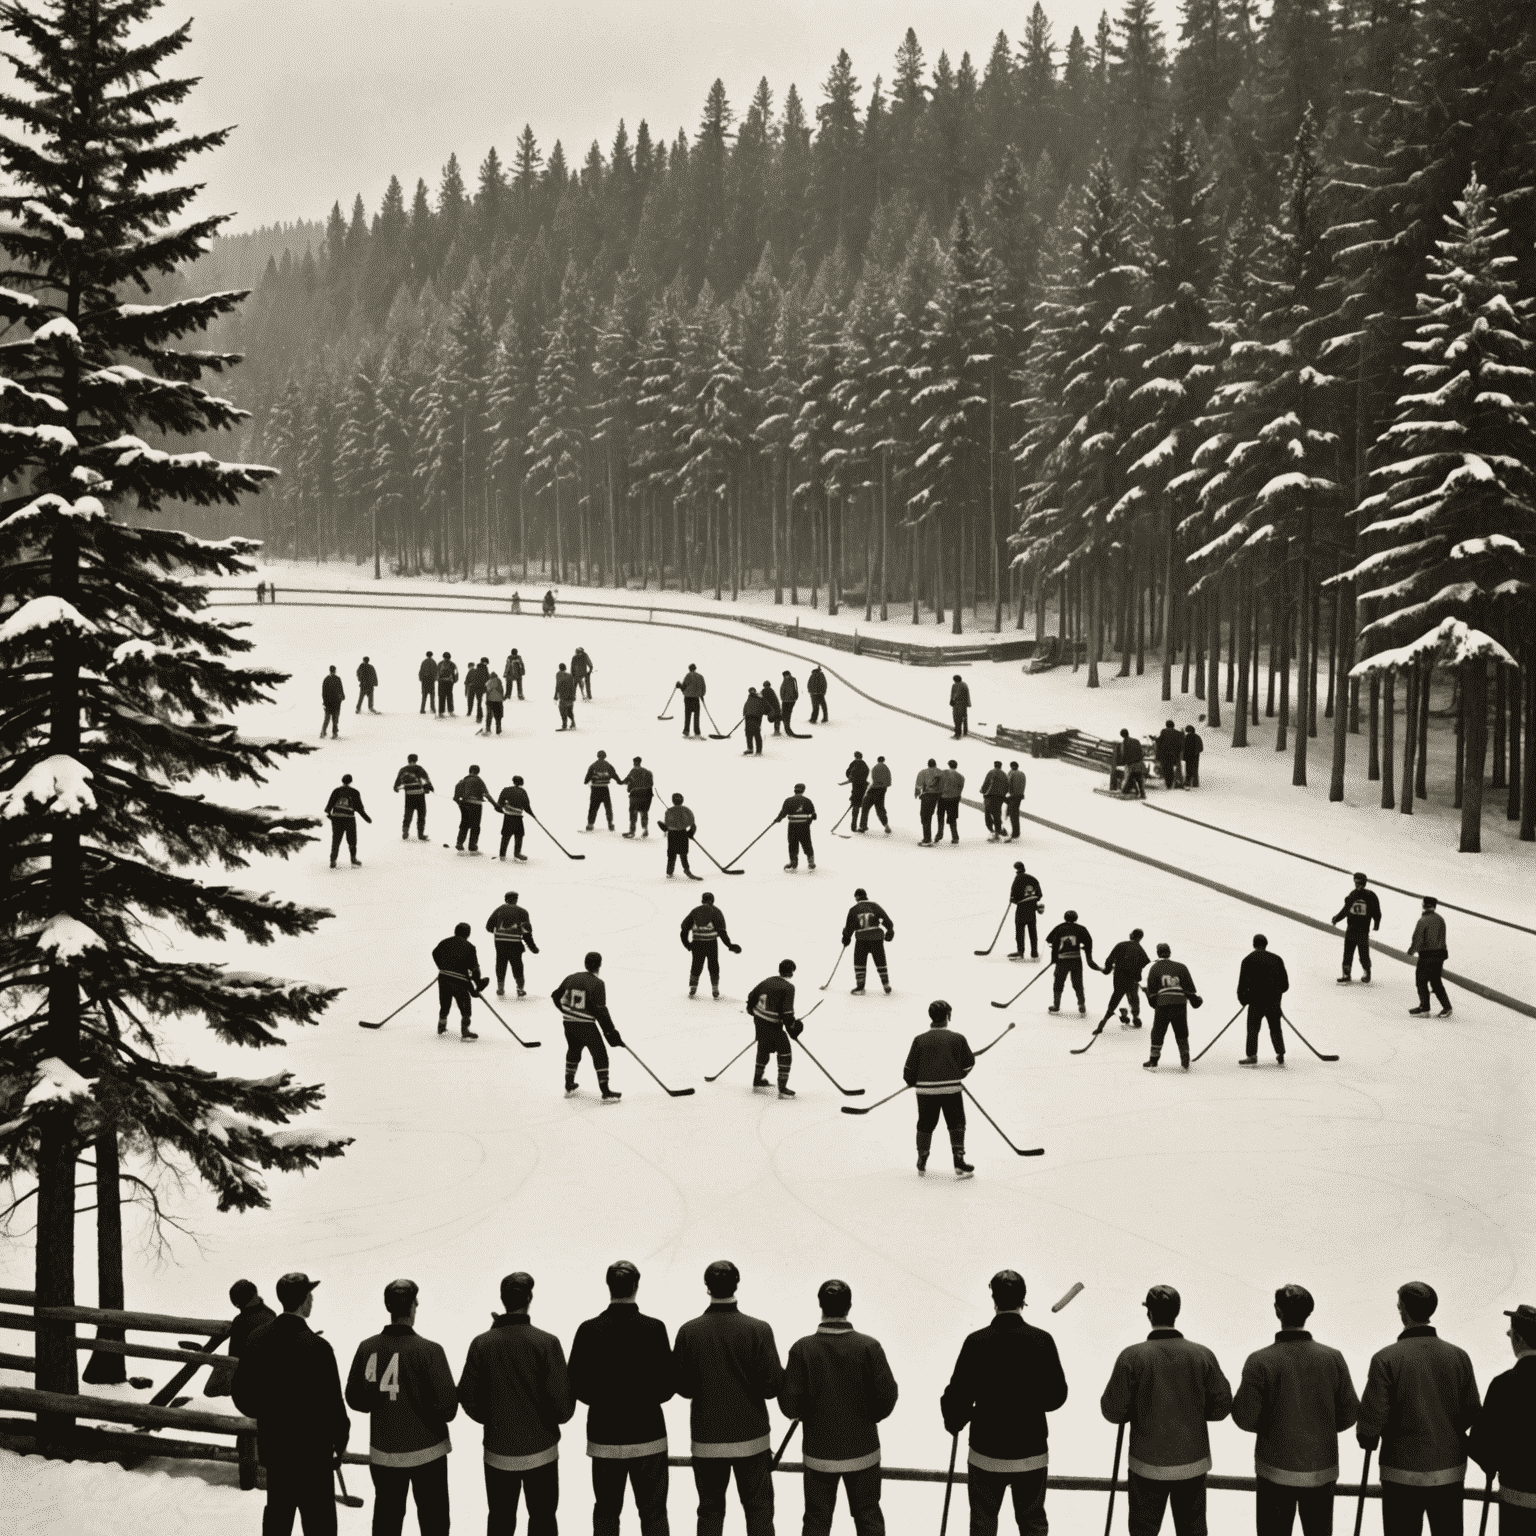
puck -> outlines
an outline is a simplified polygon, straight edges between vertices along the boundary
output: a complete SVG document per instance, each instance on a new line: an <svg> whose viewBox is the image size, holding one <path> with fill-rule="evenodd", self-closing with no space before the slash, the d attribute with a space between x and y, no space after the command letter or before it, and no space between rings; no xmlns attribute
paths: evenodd
<svg viewBox="0 0 1536 1536"><path fill-rule="evenodd" d="M1053 1313L1059 1312L1069 1304L1084 1288L1083 1282L1077 1282L1050 1308Z"/></svg>

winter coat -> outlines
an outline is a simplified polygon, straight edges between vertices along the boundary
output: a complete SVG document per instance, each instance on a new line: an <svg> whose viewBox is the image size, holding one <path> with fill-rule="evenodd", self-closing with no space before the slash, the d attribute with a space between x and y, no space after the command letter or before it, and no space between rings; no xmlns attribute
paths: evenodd
<svg viewBox="0 0 1536 1536"><path fill-rule="evenodd" d="M342 679L337 675L331 672L322 680L322 704L333 707L338 706L342 703L345 697L344 685Z"/></svg>
<svg viewBox="0 0 1536 1536"><path fill-rule="evenodd" d="M1309 1332L1301 1329L1285 1329L1276 1334L1274 1343L1250 1355L1244 1365L1241 1382L1232 1404L1232 1420L1239 1429L1256 1434L1255 1471L1260 1478L1289 1487L1320 1487L1337 1481L1339 1473L1338 1434L1354 1425L1360 1408L1345 1359L1338 1350L1315 1342Z"/></svg>
<svg viewBox="0 0 1536 1536"><path fill-rule="evenodd" d="M504 667L504 675L509 683L526 676L526 665L520 655L515 652L508 657Z"/></svg>
<svg viewBox="0 0 1536 1536"><path fill-rule="evenodd" d="M692 833L696 827L696 820L691 810L684 805L670 805L666 809L663 816L663 828L669 833L679 832Z"/></svg>
<svg viewBox="0 0 1536 1536"><path fill-rule="evenodd" d="M986 775L982 783L980 792L983 799L992 798L1003 799L1008 793L1008 783L1007 774L999 768L992 768Z"/></svg>
<svg viewBox="0 0 1536 1536"><path fill-rule="evenodd" d="M936 767L925 767L918 770L914 784L914 795L919 798L924 795L937 795L939 791L939 784L944 772Z"/></svg>
<svg viewBox="0 0 1536 1536"><path fill-rule="evenodd" d="M782 705L787 706L798 700L799 694L799 687L793 676L786 673L779 687L779 697Z"/></svg>
<svg viewBox="0 0 1536 1536"><path fill-rule="evenodd" d="M952 708L968 708L971 703L971 697L968 685L963 681L959 681L952 684L949 701Z"/></svg>
<svg viewBox="0 0 1536 1536"><path fill-rule="evenodd" d="M554 699L563 702L575 701L577 689L576 678L568 671L558 671L554 680Z"/></svg>
<svg viewBox="0 0 1536 1536"><path fill-rule="evenodd" d="M827 679L819 666L812 670L808 677L807 688L808 693L813 696L824 696L827 691Z"/></svg>
<svg viewBox="0 0 1536 1536"><path fill-rule="evenodd" d="M235 1372L231 1395L238 1412L257 1419L258 1461L267 1468L325 1467L346 1448L351 1429L333 1348L296 1313L286 1313L255 1329L246 1343Z"/></svg>
<svg viewBox="0 0 1536 1536"><path fill-rule="evenodd" d="M1022 770L1014 769L1007 774L1007 793L1010 798L1022 799L1026 793L1027 779L1025 774Z"/></svg>
<svg viewBox="0 0 1536 1536"><path fill-rule="evenodd" d="M913 1038L903 1069L904 1082L916 1089L918 1096L960 1094L962 1081L975 1064L975 1056L965 1036L945 1026L929 1028Z"/></svg>
<svg viewBox="0 0 1536 1536"><path fill-rule="evenodd" d="M489 801L491 797L488 787L482 777L477 774L468 774L455 785L452 798L459 802L476 803Z"/></svg>
<svg viewBox="0 0 1536 1536"><path fill-rule="evenodd" d="M483 692L487 703L503 703L506 696L505 688L501 677L492 671L485 680Z"/></svg>
<svg viewBox="0 0 1536 1536"><path fill-rule="evenodd" d="M941 799L959 799L965 786L965 776L957 770L946 767L938 772L937 793Z"/></svg>
<svg viewBox="0 0 1536 1536"><path fill-rule="evenodd" d="M1409 947L1409 953L1443 958L1448 955L1446 923L1437 911L1424 911L1417 921Z"/></svg>
<svg viewBox="0 0 1536 1536"><path fill-rule="evenodd" d="M779 1405L785 1416L803 1421L804 1464L808 1470L838 1474L860 1471L880 1463L880 1445L877 1424L892 1413L899 1391L879 1342L853 1329L846 1319L824 1319L814 1334L798 1340L791 1348Z"/></svg>
<svg viewBox="0 0 1536 1536"><path fill-rule="evenodd" d="M1512 1368L1490 1380L1484 1402L1472 1426L1468 1442L1468 1453L1487 1473L1497 1473L1504 1503L1528 1509L1536 1508L1536 1440L1531 1431L1536 1422L1536 1355L1528 1354L1517 1360Z"/></svg>
<svg viewBox="0 0 1536 1536"><path fill-rule="evenodd" d="M436 675L437 683L451 685L455 683L460 675L457 665L450 659L444 659L438 665Z"/></svg>
<svg viewBox="0 0 1536 1536"><path fill-rule="evenodd" d="M1368 887L1351 888L1344 900L1340 910L1331 921L1335 924L1344 919L1348 929L1364 932L1369 926L1379 929L1381 919L1381 908L1376 892Z"/></svg>
<svg viewBox="0 0 1536 1536"><path fill-rule="evenodd" d="M742 706L742 712L745 719L760 719L766 712L766 703L755 691L749 693Z"/></svg>
<svg viewBox="0 0 1536 1536"><path fill-rule="evenodd" d="M417 1335L410 1325L391 1323L379 1334L364 1340L358 1347L347 1381L346 1402L354 1411L370 1414L370 1464L378 1466L409 1469L444 1457L452 1450L447 1425L457 1414L458 1404L455 1383L442 1346Z"/></svg>
<svg viewBox="0 0 1536 1536"><path fill-rule="evenodd" d="M1016 1311L996 1314L987 1327L967 1335L940 1403L945 1428L953 1435L970 1423L968 1464L982 1470L1011 1476L1047 1467L1047 1413L1062 1407L1069 1393L1054 1339L1047 1333L1030 1325Z"/></svg>
<svg viewBox="0 0 1536 1536"><path fill-rule="evenodd" d="M1245 956L1240 967L1237 989L1237 998L1240 1003L1259 1002L1276 1003L1289 987L1288 975L1282 958L1268 951L1255 949Z"/></svg>
<svg viewBox="0 0 1536 1536"><path fill-rule="evenodd" d="M420 664L418 670L418 680L424 684L432 684L437 681L438 673L438 666L434 659L429 655Z"/></svg>
<svg viewBox="0 0 1536 1536"><path fill-rule="evenodd" d="M870 771L870 787L883 789L891 787L893 780L892 772L888 765L882 761L877 761Z"/></svg>
<svg viewBox="0 0 1536 1536"><path fill-rule="evenodd" d="M667 1435L661 1406L674 1395L672 1352L664 1323L641 1313L633 1301L613 1301L604 1312L578 1326L568 1368L574 1397L588 1404L588 1456L603 1459L629 1459L667 1453Z"/></svg>
<svg viewBox="0 0 1536 1536"><path fill-rule="evenodd" d="M678 685L684 697L702 699L706 693L706 683L703 674L696 671L689 671Z"/></svg>
<svg viewBox="0 0 1536 1536"><path fill-rule="evenodd" d="M1110 1423L1130 1423L1129 1469L1141 1477L1178 1482L1199 1476L1211 1469L1208 1422L1226 1418L1232 1403L1230 1387L1211 1350L1186 1339L1176 1328L1154 1328L1146 1340L1121 1351L1101 1399L1101 1413Z"/></svg>
<svg viewBox="0 0 1536 1536"><path fill-rule="evenodd" d="M1357 1436L1367 1439L1380 1437L1379 1474L1382 1481L1421 1486L1441 1486L1463 1481L1467 1451L1466 1435L1479 1414L1480 1403L1472 1365L1465 1351L1440 1339L1435 1329L1427 1324L1406 1327L1396 1342L1377 1352L1371 1360L1357 1426Z"/></svg>
<svg viewBox="0 0 1536 1536"><path fill-rule="evenodd" d="M359 664L356 674L360 687L376 687L379 680L376 668L370 663Z"/></svg>
<svg viewBox="0 0 1536 1536"><path fill-rule="evenodd" d="M629 801L648 805L654 791L654 777L651 771L641 766L631 767L629 773L619 782L627 789Z"/></svg>
<svg viewBox="0 0 1536 1536"><path fill-rule="evenodd" d="M695 1457L735 1459L769 1452L771 1446L766 1401L776 1398L783 1385L784 1373L770 1324L740 1312L735 1301L714 1301L701 1316L688 1320L678 1329L673 1354L673 1371L677 1394L690 1399L691 1454Z"/></svg>
<svg viewBox="0 0 1536 1536"><path fill-rule="evenodd" d="M582 650L577 650L572 658L569 669L572 675L578 679L590 676L594 669L589 656Z"/></svg>
<svg viewBox="0 0 1536 1536"><path fill-rule="evenodd" d="M557 1460L560 1428L572 1417L575 1405L563 1350L557 1337L531 1325L526 1314L496 1316L490 1329L472 1339L458 1385L458 1399L468 1417L483 1425L484 1464L502 1471L525 1472Z"/></svg>

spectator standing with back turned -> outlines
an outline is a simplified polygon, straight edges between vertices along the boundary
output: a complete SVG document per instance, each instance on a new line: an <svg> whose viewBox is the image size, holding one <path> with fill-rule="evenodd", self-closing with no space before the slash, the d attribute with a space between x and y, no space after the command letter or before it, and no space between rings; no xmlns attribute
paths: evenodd
<svg viewBox="0 0 1536 1536"><path fill-rule="evenodd" d="M1523 1303L1503 1314L1511 1321L1507 1332L1515 1357L1515 1367L1490 1380L1485 1400L1469 1434L1469 1454L1490 1476L1497 1473L1500 1495L1499 1536L1532 1536L1536 1531L1536 1394L1536 1307Z"/></svg>
<svg viewBox="0 0 1536 1536"><path fill-rule="evenodd" d="M320 736L324 740L328 727L333 740L339 738L339 715L345 696L343 682L333 664L322 682L323 721Z"/></svg>
<svg viewBox="0 0 1536 1536"><path fill-rule="evenodd" d="M953 737L957 740L968 734L968 713L971 702L970 690L960 674L954 674L950 694L950 704L954 726Z"/></svg>
<svg viewBox="0 0 1536 1536"><path fill-rule="evenodd" d="M356 671L356 676L359 690L355 713L360 713L365 702L371 714L378 713L374 707L374 694L379 681L377 671L366 654Z"/></svg>
<svg viewBox="0 0 1536 1536"><path fill-rule="evenodd" d="M1448 956L1446 923L1438 913L1436 898L1426 896L1409 945L1408 953L1416 957L1415 983L1418 995L1418 1005L1408 1012L1416 1017L1429 1014L1431 989L1441 1006L1438 1017L1445 1018L1452 1014L1452 1006L1443 982L1443 965Z"/></svg>
<svg viewBox="0 0 1536 1536"><path fill-rule="evenodd" d="M813 668L808 676L806 691L811 700L811 708L810 723L825 722L829 719L826 701L828 688L827 677L818 664Z"/></svg>

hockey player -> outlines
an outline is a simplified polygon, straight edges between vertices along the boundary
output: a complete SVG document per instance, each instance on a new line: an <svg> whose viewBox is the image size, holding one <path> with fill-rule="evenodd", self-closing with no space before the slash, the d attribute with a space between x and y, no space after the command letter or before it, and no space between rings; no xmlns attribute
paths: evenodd
<svg viewBox="0 0 1536 1536"><path fill-rule="evenodd" d="M776 1399L785 1378L770 1324L739 1312L736 1297L741 1277L735 1263L719 1259L706 1267L704 1281L709 1298L708 1310L679 1327L674 1347L673 1374L678 1394L691 1400L690 1420L693 1473L699 1497L697 1536L721 1536L725 1521L727 1488L734 1470L748 1536L772 1536L774 1500L771 1473L771 1445L766 1401Z"/></svg>
<svg viewBox="0 0 1536 1536"><path fill-rule="evenodd" d="M523 776L515 775L511 784L503 789L497 799L495 808L503 817L498 859L505 859L509 841L513 842L513 859L518 862L528 862L522 850L525 833L524 815L532 815L531 802L525 789Z"/></svg>
<svg viewBox="0 0 1536 1536"><path fill-rule="evenodd" d="M502 734L504 713L505 688L500 675L493 671L488 671L483 690L484 709L485 721L483 734L489 736L493 733Z"/></svg>
<svg viewBox="0 0 1536 1536"><path fill-rule="evenodd" d="M974 1065L975 1057L965 1036L950 1028L952 1009L946 1001L936 1000L929 1005L930 1028L913 1039L903 1070L904 1081L916 1090L918 1109L916 1138L918 1175L926 1174L933 1133L942 1111L950 1139L955 1172L958 1179L971 1179L975 1169L965 1161L966 1114L961 1084Z"/></svg>
<svg viewBox="0 0 1536 1536"><path fill-rule="evenodd" d="M428 650L418 669L421 697L419 713L424 714L428 712L436 713L436 699L437 665L432 651Z"/></svg>
<svg viewBox="0 0 1536 1536"><path fill-rule="evenodd" d="M942 842L943 828L948 827L952 844L958 844L958 812L962 793L966 782L963 774L958 771L956 760L951 759L939 773L937 787L940 816L938 831L935 841Z"/></svg>
<svg viewBox="0 0 1536 1536"><path fill-rule="evenodd" d="M485 989L490 980L480 972L477 953L469 939L471 926L461 922L455 926L453 935L441 941L431 953L438 972L439 1014L436 1031L440 1037L446 1035L450 1007L456 1004L461 1015L461 1039L471 1042L479 1038L471 1027L471 1000Z"/></svg>
<svg viewBox="0 0 1536 1536"><path fill-rule="evenodd" d="M477 662L472 662L464 673L464 695L466 707L466 718L472 716L478 724L483 718L483 697L485 685L489 676L488 658L483 657Z"/></svg>
<svg viewBox="0 0 1536 1536"><path fill-rule="evenodd" d="M354 713L360 713L365 703L372 715L378 713L374 707L374 695L379 681L378 674L369 657L365 655L356 671L356 677L358 685L358 696Z"/></svg>
<svg viewBox="0 0 1536 1536"><path fill-rule="evenodd" d="M325 739L328 727L333 740L339 738L339 715L345 696L343 683L334 665L329 667L328 673L322 682L322 695L323 717L321 739Z"/></svg>
<svg viewBox="0 0 1536 1536"><path fill-rule="evenodd" d="M775 821L788 821L788 860L785 871L797 871L799 853L804 850L810 871L816 868L810 830L811 823L818 819L814 805L805 795L805 784L799 783L794 786L794 794L786 799Z"/></svg>
<svg viewBox="0 0 1536 1536"><path fill-rule="evenodd" d="M577 694L576 680L566 669L564 662L557 664L557 671L554 682L554 698L558 705L561 723L559 727L561 731L575 728L574 705Z"/></svg>
<svg viewBox="0 0 1536 1536"><path fill-rule="evenodd" d="M707 690L705 678L697 669L695 664L689 662L686 675L674 685L681 694L684 705L683 734L685 738L690 734L689 727L691 722L693 736L701 736L700 714L702 702Z"/></svg>
<svg viewBox="0 0 1536 1536"><path fill-rule="evenodd" d="M604 1103L616 1103L622 1096L609 1087L609 1061L605 1045L622 1049L623 1042L606 1006L606 987L598 975L602 962L601 953L595 951L585 954L583 971L570 974L550 994L561 1014L567 1043L564 1092L568 1098L577 1092L576 1073L584 1050L590 1052Z"/></svg>
<svg viewBox="0 0 1536 1536"><path fill-rule="evenodd" d="M396 1279L385 1287L383 1301L390 1320L388 1327L359 1343L348 1377L345 1396L350 1409L370 1416L370 1473L375 1492L372 1536L401 1536L409 1491L413 1497L421 1531L445 1534L449 1529L448 1457L451 1450L448 1426L459 1410L455 1382L442 1346L418 1335L414 1329L418 1305L418 1286L410 1279Z"/></svg>
<svg viewBox="0 0 1536 1536"><path fill-rule="evenodd" d="M1282 1027L1282 998L1289 985L1287 971L1282 958L1269 952L1266 935L1256 934L1253 938L1253 947L1240 966L1237 988L1238 1002L1247 1005L1246 1050L1240 1065L1256 1066L1260 1023L1267 1021L1278 1065L1284 1066L1285 1045Z"/></svg>
<svg viewBox="0 0 1536 1536"><path fill-rule="evenodd" d="M497 996L505 996L506 969L511 968L518 998L525 997L525 976L522 958L525 948L536 955L539 951L532 934L530 915L518 904L519 892L507 890L502 904L495 908L486 924L486 930L492 933L495 947Z"/></svg>
<svg viewBox="0 0 1536 1536"><path fill-rule="evenodd" d="M701 904L686 915L681 924L680 937L683 947L691 953L688 996L692 999L696 995L699 979L707 963L713 996L719 998L719 945L722 941L731 953L740 954L740 947L729 939L724 914L715 906L713 893L702 893Z"/></svg>
<svg viewBox="0 0 1536 1536"><path fill-rule="evenodd" d="M360 794L352 785L352 774L342 775L341 784L330 793L324 813L331 821L332 835L329 866L336 869L339 848L344 837L347 842L351 863L354 867L361 865L357 855L357 835L356 818L360 816L371 825L371 818L365 810Z"/></svg>
<svg viewBox="0 0 1536 1536"><path fill-rule="evenodd" d="M1008 781L1001 760L994 760L993 766L986 775L981 786L985 828L989 834L988 841L994 843L1003 840L1003 808L1007 795Z"/></svg>
<svg viewBox="0 0 1536 1536"><path fill-rule="evenodd" d="M479 765L471 764L467 775L456 784L453 797L460 809L461 820L456 842L457 851L466 851L466 838L468 842L467 853L477 855L483 808L491 799L488 787L480 776Z"/></svg>
<svg viewBox="0 0 1536 1536"><path fill-rule="evenodd" d="M514 690L519 701L524 701L523 680L526 674L526 665L517 648L512 648L505 662L503 672L506 696L510 697Z"/></svg>
<svg viewBox="0 0 1536 1536"><path fill-rule="evenodd" d="M783 735L790 737L795 737L791 724L792 713L799 698L799 687L792 673L786 669L782 673L778 692L782 721Z"/></svg>
<svg viewBox="0 0 1536 1536"><path fill-rule="evenodd" d="M1046 941L1050 947L1053 966L1053 1000L1048 1012L1059 1013L1062 994L1066 985L1070 980L1077 1001L1079 1015L1086 1014L1086 1003L1083 985L1083 965L1093 966L1091 934L1077 922L1078 913L1068 908L1063 914L1063 921L1047 934Z"/></svg>
<svg viewBox="0 0 1536 1536"><path fill-rule="evenodd" d="M1416 958L1415 980L1419 1004L1408 1012L1416 1017L1428 1015L1431 989L1442 1006L1437 1017L1444 1018L1451 1016L1452 1006L1443 982L1443 965L1448 956L1447 933L1444 919L1438 914L1436 897L1423 897L1422 910L1411 938L1408 953Z"/></svg>
<svg viewBox="0 0 1536 1536"><path fill-rule="evenodd" d="M806 690L811 700L811 708L810 723L827 722L828 716L826 701L828 685L826 676L818 664L813 668L808 677Z"/></svg>
<svg viewBox="0 0 1536 1536"><path fill-rule="evenodd" d="M618 771L607 760L606 751L598 750L596 759L589 767L582 782L589 787L589 801L585 831L591 832L594 828L599 809L604 812L609 832L615 830L610 785L619 779Z"/></svg>
<svg viewBox="0 0 1536 1536"><path fill-rule="evenodd" d="M519 1493L525 1498L530 1536L555 1536L559 1493L558 1461L560 1426L571 1419L574 1408L565 1355L558 1338L532 1325L529 1316L534 1288L534 1277L520 1270L503 1277L499 1290L503 1314L493 1316L491 1328L471 1341L458 1385L458 1399L468 1417L484 1426L484 1472L489 1532L514 1531Z"/></svg>
<svg viewBox="0 0 1536 1536"><path fill-rule="evenodd" d="M1021 835L1020 819L1022 802L1026 793L1027 779L1017 760L1010 760L1007 782L1007 810L1010 825L1009 842L1018 841Z"/></svg>
<svg viewBox="0 0 1536 1536"><path fill-rule="evenodd" d="M933 820L939 804L938 787L941 775L934 758L929 758L925 767L918 771L914 785L914 798L918 799L922 832L921 846L932 846ZM942 820L939 830L942 836Z"/></svg>
<svg viewBox="0 0 1536 1536"><path fill-rule="evenodd" d="M408 840L411 821L416 818L418 840L426 841L425 827L426 795L435 791L427 771L419 766L417 753L408 754L407 764L399 770L393 786L394 792L404 792L404 812L401 834L402 840Z"/></svg>
<svg viewBox="0 0 1536 1536"><path fill-rule="evenodd" d="M1379 929L1382 917L1379 897L1368 887L1366 874L1358 872L1353 875L1353 888L1344 900L1340 910L1330 921L1334 926L1344 919L1345 927L1342 973L1338 980L1339 984L1351 984L1353 958L1358 952L1363 982L1370 983L1372 967L1369 940L1370 933Z"/></svg>
<svg viewBox="0 0 1536 1536"><path fill-rule="evenodd" d="M869 899L863 887L855 889L855 904L848 910L842 935L842 943L845 949L852 938L854 945L854 970L856 983L851 995L864 995L868 961L873 958L883 990L888 995L891 991L884 944L894 940L894 923L881 905Z"/></svg>
<svg viewBox="0 0 1536 1536"><path fill-rule="evenodd" d="M957 740L968 734L968 714L971 703L970 691L960 674L954 674L949 698L954 727L953 738Z"/></svg>
<svg viewBox="0 0 1536 1536"><path fill-rule="evenodd" d="M454 687L460 675L457 666L452 660L450 652L444 651L437 670L438 712L439 716L455 714L454 699Z"/></svg>
<svg viewBox="0 0 1536 1536"><path fill-rule="evenodd" d="M1171 947L1166 943L1159 943L1156 948L1158 958L1148 972L1145 991L1154 1008L1149 1060L1143 1064L1146 1070L1156 1071L1166 1034L1171 1025L1178 1048L1182 1069L1188 1071L1190 1063L1187 1011L1189 1006L1200 1007L1202 1002L1188 968L1182 963L1171 959Z"/></svg>
<svg viewBox="0 0 1536 1536"><path fill-rule="evenodd" d="M883 755L880 755L870 772L870 780L862 803L856 815L859 824L855 830L867 833L871 812L877 817L887 836L892 832L885 806L886 795L893 782L892 773Z"/></svg>
<svg viewBox="0 0 1536 1536"><path fill-rule="evenodd" d="M994 1276L989 1284L995 1314L989 1326L967 1336L939 1405L945 1427L954 1436L969 1423L968 1490L973 1536L996 1536L1004 1494L1011 1491L1020 1536L1032 1536L1046 1529L1045 1503L1048 1459L1046 1414L1063 1406L1068 1390L1053 1337L1023 1320L1026 1291L1024 1278L1007 1268Z"/></svg>
<svg viewBox="0 0 1536 1536"><path fill-rule="evenodd" d="M795 989L792 978L796 970L795 962L786 958L779 965L777 975L766 978L753 987L746 1000L746 1011L753 1017L757 1043L753 1090L770 1087L765 1074L770 1055L776 1055L778 1096L782 1099L794 1099L795 1093L787 1086L792 1064L791 1039L798 1038L804 1027L795 1015Z"/></svg>
<svg viewBox="0 0 1536 1536"><path fill-rule="evenodd" d="M696 832L696 821L693 813L684 803L683 795L675 792L663 816L663 826L667 839L666 877L673 878L676 863L680 860L686 877L693 881L703 879L691 871L689 863L689 845Z"/></svg>
<svg viewBox="0 0 1536 1536"><path fill-rule="evenodd" d="M766 710L766 706L754 687L749 687L742 709L742 717L745 728L744 732L745 748L743 755L762 755L762 720Z"/></svg>
<svg viewBox="0 0 1536 1536"><path fill-rule="evenodd" d="M1010 900L1015 906L1015 951L1007 957L1011 960L1023 961L1025 957L1025 938L1029 940L1029 959L1039 960L1037 924L1043 892L1038 879L1027 872L1023 861L1015 861L1014 868L1016 872L1010 890Z"/></svg>
<svg viewBox="0 0 1536 1536"><path fill-rule="evenodd" d="M1100 1024L1099 1029L1112 1017L1118 1004L1123 1001L1129 1004L1131 1023L1125 1027L1141 1028L1140 1003L1140 979L1151 960L1140 943L1145 933L1139 928L1133 928L1128 939L1113 946L1102 967L1103 974L1112 975L1113 983L1112 995Z"/></svg>
<svg viewBox="0 0 1536 1536"><path fill-rule="evenodd" d="M570 666L570 670L582 697L590 701L592 697L591 678L595 669L589 656L582 647L578 646L574 651Z"/></svg>
<svg viewBox="0 0 1536 1536"><path fill-rule="evenodd" d="M815 1333L797 1340L790 1350L778 1407L787 1417L803 1421L804 1466L804 1511L800 1536L830 1536L839 1481L843 1483L857 1536L883 1536L885 1525L880 1506L880 1443L877 1425L891 1414L898 1397L898 1388L879 1342L853 1329L847 1320L852 1300L851 1286L836 1278L823 1283L816 1292L822 1318Z"/></svg>
<svg viewBox="0 0 1536 1536"><path fill-rule="evenodd" d="M647 838L649 834L648 822L649 806L654 794L654 777L650 770L643 767L641 758L637 756L632 759L632 768L620 782L627 789L629 828L623 837L630 839L635 838L637 821L641 827L641 835Z"/></svg>
<svg viewBox="0 0 1536 1536"><path fill-rule="evenodd" d="M775 690L771 679L765 679L759 690L759 696L763 703L765 716L771 723L774 736L780 736L783 713L778 695Z"/></svg>
<svg viewBox="0 0 1536 1536"><path fill-rule="evenodd" d="M856 832L861 831L860 820L860 811L870 775L869 765L863 760L862 752L855 751L852 759L845 770L845 779L839 782L850 787L851 831Z"/></svg>

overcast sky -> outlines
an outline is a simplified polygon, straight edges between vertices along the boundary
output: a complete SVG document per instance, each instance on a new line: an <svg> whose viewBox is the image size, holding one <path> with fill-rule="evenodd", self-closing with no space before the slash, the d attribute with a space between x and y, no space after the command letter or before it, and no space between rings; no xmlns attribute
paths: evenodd
<svg viewBox="0 0 1536 1536"><path fill-rule="evenodd" d="M543 149L561 138L570 161L578 164L594 137L607 149L617 121L647 119L655 135L694 131L708 86L719 76L738 111L765 74L779 103L793 81L812 111L837 48L847 47L865 93L877 74L889 81L893 56L907 25L915 28L931 68L943 49L956 61L969 49L980 72L998 29L1018 39L1030 0L909 0L902 6L861 0L469 0L208 0L194 12L193 42L181 58L204 82L183 116L187 126L239 125L229 147L193 168L209 183L209 207L238 213L232 229L323 214L360 191L372 212L393 171L411 192L417 175L433 186L450 152L457 151L468 179L491 144L508 160L521 125L530 122ZM1058 43L1064 44L1074 23L1090 38L1103 0L1045 0ZM1170 43L1176 35L1174 0L1159 0ZM158 19L174 24L188 13L172 0Z"/></svg>

